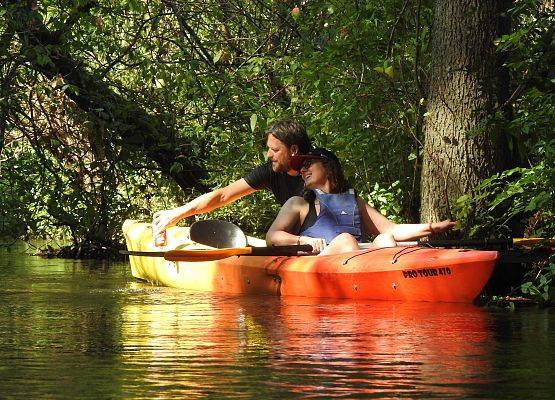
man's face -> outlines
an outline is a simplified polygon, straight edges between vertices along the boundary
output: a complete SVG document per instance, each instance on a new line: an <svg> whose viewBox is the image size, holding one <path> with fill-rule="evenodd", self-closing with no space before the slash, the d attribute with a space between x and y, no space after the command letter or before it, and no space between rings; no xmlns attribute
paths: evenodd
<svg viewBox="0 0 555 400"><path fill-rule="evenodd" d="M292 148L288 148L284 143L272 135L272 134L268 135L267 144L268 149L267 158L272 162L272 168L274 172L288 172L290 169L290 159L291 155L296 154L296 146L292 146Z"/></svg>

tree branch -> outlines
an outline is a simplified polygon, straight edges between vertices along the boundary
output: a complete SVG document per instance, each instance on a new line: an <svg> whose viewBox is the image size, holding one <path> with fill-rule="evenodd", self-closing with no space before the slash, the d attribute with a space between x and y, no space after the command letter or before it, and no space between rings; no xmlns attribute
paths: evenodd
<svg viewBox="0 0 555 400"><path fill-rule="evenodd" d="M9 23L19 35L21 45L30 56L28 60L32 68L50 79L60 76L69 84L73 86L66 89L64 93L82 109L97 120L101 121L120 135L122 146L135 150L141 150L159 165L163 173L171 177L184 190L193 187L202 190L207 190L200 180L203 176L202 168L190 161L188 148L192 145L187 142L177 143L174 130L164 125L162 120L147 112L135 103L114 92L105 82L89 73L82 62L71 57L60 44L59 35L47 29L34 11L29 3L15 0L5 0L1 2L15 8ZM39 60L31 55L48 55L47 61ZM175 163L180 163L182 168L171 168Z"/></svg>

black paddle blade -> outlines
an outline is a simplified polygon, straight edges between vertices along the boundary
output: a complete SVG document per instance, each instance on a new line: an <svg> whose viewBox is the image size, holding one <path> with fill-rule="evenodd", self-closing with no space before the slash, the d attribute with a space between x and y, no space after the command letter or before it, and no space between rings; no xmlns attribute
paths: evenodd
<svg viewBox="0 0 555 400"><path fill-rule="evenodd" d="M217 248L239 248L247 246L247 238L241 229L237 226L229 222L220 220L204 220L193 223L190 229L190 239L198 243Z"/></svg>

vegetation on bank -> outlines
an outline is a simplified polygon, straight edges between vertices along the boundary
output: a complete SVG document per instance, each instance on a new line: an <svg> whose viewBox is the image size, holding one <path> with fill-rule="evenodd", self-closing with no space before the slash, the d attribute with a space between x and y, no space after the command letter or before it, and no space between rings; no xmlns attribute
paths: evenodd
<svg viewBox="0 0 555 400"><path fill-rule="evenodd" d="M357 191L389 217L404 221L418 221L431 196L441 207L426 213L460 220L459 237L526 236L555 237L555 171L554 32L555 20L552 6L540 0L516 0L507 11L496 8L499 2L485 1L474 12L477 18L500 19L500 30L491 54L484 54L483 63L494 54L500 75L495 87L477 89L491 103L483 106L476 124L456 138L441 133L440 141L449 148L499 134L505 147L493 148L495 153L511 155L507 167L485 174L480 183L463 189L463 195L443 196L443 190L421 191L425 181L450 182L459 177L439 172L423 177L423 167L435 159L424 143L431 136L432 100L439 98L449 111L453 106L449 98L430 94L431 83L437 81L438 55L433 22L438 13L446 13L441 2L421 1L349 2L327 1L191 2L183 0L137 1L121 0L1 1L0 13L0 235L45 239L68 244L65 256L80 257L103 254L121 246L121 224L127 217L148 220L155 210L179 205L203 192L238 178L265 159L264 128L278 118L294 118L304 123L315 142L338 153ZM270 194L261 192L212 213L209 217L230 220L251 234L262 235L278 209ZM545 301L553 298L555 260L533 263L513 291ZM454 65L447 75L457 72Z"/></svg>

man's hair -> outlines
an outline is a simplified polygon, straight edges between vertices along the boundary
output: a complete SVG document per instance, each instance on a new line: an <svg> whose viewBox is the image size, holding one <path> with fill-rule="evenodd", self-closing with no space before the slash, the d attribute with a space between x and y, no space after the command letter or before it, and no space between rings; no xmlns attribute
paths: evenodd
<svg viewBox="0 0 555 400"><path fill-rule="evenodd" d="M303 125L295 121L289 120L279 120L269 125L265 132L267 138L270 134L282 142L288 147L294 145L298 146L300 154L306 154L311 148L310 140Z"/></svg>

